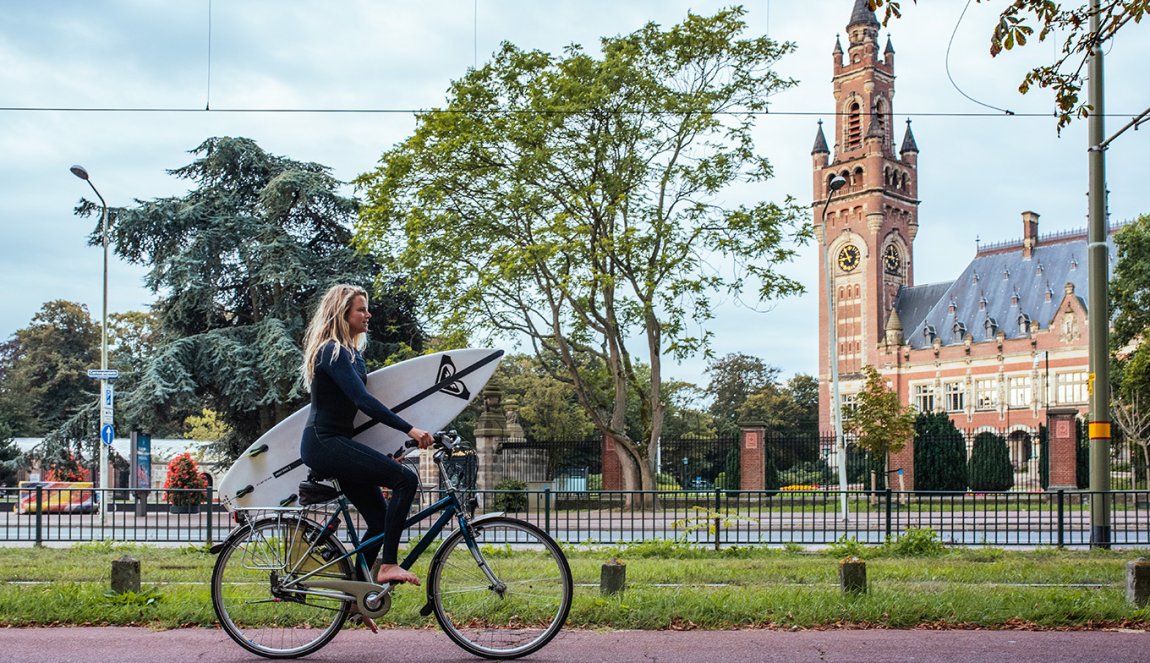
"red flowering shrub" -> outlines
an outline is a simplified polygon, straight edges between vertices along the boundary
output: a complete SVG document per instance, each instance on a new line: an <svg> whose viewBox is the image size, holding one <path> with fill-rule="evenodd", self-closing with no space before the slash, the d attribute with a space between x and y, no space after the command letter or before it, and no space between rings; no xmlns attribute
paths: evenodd
<svg viewBox="0 0 1150 663"><path fill-rule="evenodd" d="M204 491L207 487L207 480L200 474L197 464L190 454L185 452L176 456L167 464L167 476L163 487L170 490L166 494L166 498L169 503L175 505L193 505L203 503L205 496Z"/></svg>

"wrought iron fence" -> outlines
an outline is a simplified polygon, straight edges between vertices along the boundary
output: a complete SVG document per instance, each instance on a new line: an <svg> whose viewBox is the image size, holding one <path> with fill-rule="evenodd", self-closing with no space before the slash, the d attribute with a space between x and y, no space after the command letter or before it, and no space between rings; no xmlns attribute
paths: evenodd
<svg viewBox="0 0 1150 663"><path fill-rule="evenodd" d="M1095 493L1089 491L954 493L810 490L740 491L723 489L646 491L544 490L490 490L478 492L482 511L500 510L536 523L564 543L616 544L661 539L719 548L737 545L828 545L847 537L869 545L880 544L913 528L931 528L945 543L964 546L1052 546L1085 547L1091 545L1090 501L1108 499L1113 547L1142 547L1150 545L1150 490ZM94 494L89 507L59 513L47 507L67 501L53 489L26 490L31 500L22 503L15 490L0 498L0 543L55 543L108 540L171 544L208 544L222 539L232 527L231 515L223 511L214 496L196 512L174 513L159 491L140 501L130 489L87 489ZM405 540L426 534L423 526L407 531ZM432 488L420 497L424 501L438 497Z"/></svg>

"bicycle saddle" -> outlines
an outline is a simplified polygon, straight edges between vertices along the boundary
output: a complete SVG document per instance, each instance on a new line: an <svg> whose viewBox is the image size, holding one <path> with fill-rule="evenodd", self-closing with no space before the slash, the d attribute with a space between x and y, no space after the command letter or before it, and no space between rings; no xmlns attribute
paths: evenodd
<svg viewBox="0 0 1150 663"><path fill-rule="evenodd" d="M313 472L309 472L307 478L298 485L298 501L301 506L308 506L328 502L338 498L341 493L338 489L331 485L321 482L330 478L319 476Z"/></svg>

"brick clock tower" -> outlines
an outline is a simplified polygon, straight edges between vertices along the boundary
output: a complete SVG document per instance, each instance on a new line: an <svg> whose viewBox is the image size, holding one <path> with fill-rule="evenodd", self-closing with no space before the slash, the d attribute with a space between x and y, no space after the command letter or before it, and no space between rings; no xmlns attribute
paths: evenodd
<svg viewBox="0 0 1150 663"><path fill-rule="evenodd" d="M913 285L912 261L913 242L917 229L917 147L908 123L897 156L893 142L894 52L889 37L880 58L878 39L880 24L865 0L855 0L847 30L849 43L845 55L838 39L833 52L835 118L833 159L820 121L813 150L813 219L820 250L819 266L820 326L820 429L833 431L830 406L830 359L826 273L826 260L831 260L831 285L841 391L847 404L860 387L861 368L877 363L875 357L900 287ZM827 206L831 181L836 175L845 178L846 184L835 192Z"/></svg>

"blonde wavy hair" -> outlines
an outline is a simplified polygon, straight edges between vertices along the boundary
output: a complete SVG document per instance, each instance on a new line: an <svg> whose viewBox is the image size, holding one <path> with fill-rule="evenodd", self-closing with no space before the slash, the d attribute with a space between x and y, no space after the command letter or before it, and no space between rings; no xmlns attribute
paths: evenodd
<svg viewBox="0 0 1150 663"><path fill-rule="evenodd" d="M322 346L331 340L350 351L361 350L366 344L366 335L362 333L353 338L346 318L356 297L363 296L366 304L368 298L366 290L362 287L346 284L339 284L330 288L320 301L305 332L302 371L303 384L309 389L314 376L317 356ZM338 356L333 353L332 362Z"/></svg>

